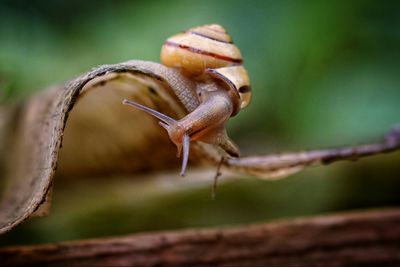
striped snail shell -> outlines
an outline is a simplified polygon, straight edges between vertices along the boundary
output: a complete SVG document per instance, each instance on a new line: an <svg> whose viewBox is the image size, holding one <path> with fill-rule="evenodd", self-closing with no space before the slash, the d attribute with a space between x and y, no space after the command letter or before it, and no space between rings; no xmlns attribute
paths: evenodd
<svg viewBox="0 0 400 267"><path fill-rule="evenodd" d="M167 39L161 49L161 62L167 66L179 68L187 75L196 77L203 77L205 73L214 78L219 79L226 83L230 89L234 91L240 99L240 109L249 105L251 98L251 91L249 79L246 69L242 66L243 60L241 53L223 27L217 24L211 24L192 28L182 33L173 36ZM235 111L234 115L239 111Z"/></svg>

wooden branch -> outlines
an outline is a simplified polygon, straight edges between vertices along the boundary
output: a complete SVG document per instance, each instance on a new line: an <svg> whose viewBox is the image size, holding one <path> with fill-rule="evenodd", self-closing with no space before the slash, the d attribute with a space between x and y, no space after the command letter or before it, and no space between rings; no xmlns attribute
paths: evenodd
<svg viewBox="0 0 400 267"><path fill-rule="evenodd" d="M239 158L232 158L225 161L225 165L235 170L253 174L261 178L270 179L281 178L300 171L306 167L311 166L325 165L340 161L355 161L368 156L392 152L400 149L400 125L396 125L384 135L383 140L379 142L355 146L345 146L337 148L304 151L289 153L274 154L262 156L251 156Z"/></svg>
<svg viewBox="0 0 400 267"><path fill-rule="evenodd" d="M295 219L270 223L231 228L191 230L139 234L122 237L58 243L33 246L6 247L0 249L0 265L9 266L23 265L58 266L181 266L203 265L248 266L260 265L277 266L383 266L400 265L400 208L383 210L356 212L310 218Z"/></svg>

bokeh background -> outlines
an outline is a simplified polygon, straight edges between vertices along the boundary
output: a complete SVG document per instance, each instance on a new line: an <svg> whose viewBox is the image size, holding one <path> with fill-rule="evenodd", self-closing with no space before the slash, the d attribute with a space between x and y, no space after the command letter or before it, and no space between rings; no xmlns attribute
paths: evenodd
<svg viewBox="0 0 400 267"><path fill-rule="evenodd" d="M354 144L377 140L392 126L400 121L400 3L396 1L264 1L212 0L192 1L182 0L160 1L79 1L59 0L53 1L1 0L0 5L0 104L20 101L52 84L62 83L98 65L137 59L158 61L160 46L167 37L185 29L202 24L218 23L226 27L241 50L252 82L254 97L251 105L229 122L229 134L240 146L244 154L268 153ZM356 163L340 163L327 167L313 168L279 181L259 181L250 177L219 185L216 201L210 198L211 181L202 186L188 186L178 189L180 180L172 174L173 185L163 186L147 183L135 184L127 177L120 179L83 179L78 186L69 186L67 181L56 181L53 206L51 216L31 220L0 239L2 245L45 242L123 234L154 230L212 226L221 226L268 221L274 219L325 213L352 209L388 207L400 204L400 154L396 153L366 159Z"/></svg>

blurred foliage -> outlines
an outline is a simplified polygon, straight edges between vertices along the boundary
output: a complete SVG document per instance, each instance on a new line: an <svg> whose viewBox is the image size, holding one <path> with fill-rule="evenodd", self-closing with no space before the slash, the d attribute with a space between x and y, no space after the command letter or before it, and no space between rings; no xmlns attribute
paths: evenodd
<svg viewBox="0 0 400 267"><path fill-rule="evenodd" d="M211 23L219 23L227 28L242 52L251 78L254 96L253 103L230 122L230 134L239 144L245 154L276 152L289 149L300 149L339 145L373 140L400 120L400 1L388 1L378 3L374 1L258 1L220 0L186 1L182 0L162 1L44 1L11 0L0 2L0 101L18 101L49 85L63 82L97 65L135 59L158 61L160 47L166 37L193 26ZM210 202L208 193L203 190L193 190L186 193L153 196L151 204L148 196L139 200L132 198L117 203L104 201L98 206L68 219L63 219L55 201L54 216L27 223L8 239L16 241L18 235L24 234L23 241L44 241L160 229L250 222L281 217L344 209L400 204L398 186L399 155L371 159L357 164L339 164L333 167L313 169L283 181L271 182L257 181L237 182L221 186L217 202ZM116 227L116 218L125 222ZM60 224L65 225L66 231L61 231ZM94 194L95 199L102 196Z"/></svg>

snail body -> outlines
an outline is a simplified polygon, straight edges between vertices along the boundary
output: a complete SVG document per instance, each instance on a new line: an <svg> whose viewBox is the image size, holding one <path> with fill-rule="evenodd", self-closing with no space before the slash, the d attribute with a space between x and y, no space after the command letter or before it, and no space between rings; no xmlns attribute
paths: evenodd
<svg viewBox="0 0 400 267"><path fill-rule="evenodd" d="M199 99L199 106L180 120L176 120L145 106L125 99L124 104L131 105L144 111L159 119L159 124L166 129L172 142L177 146L179 156L183 151L183 158L181 175L184 176L189 155L190 141L200 141L218 146L230 156L239 157L239 150L227 135L225 127L228 119L236 114L250 103L251 93L248 75L242 64L243 60L239 49L233 44L232 39L223 27L216 24L211 24L193 28L168 38L161 49L161 62L166 66L179 69L187 77L197 81L196 94Z"/></svg>

